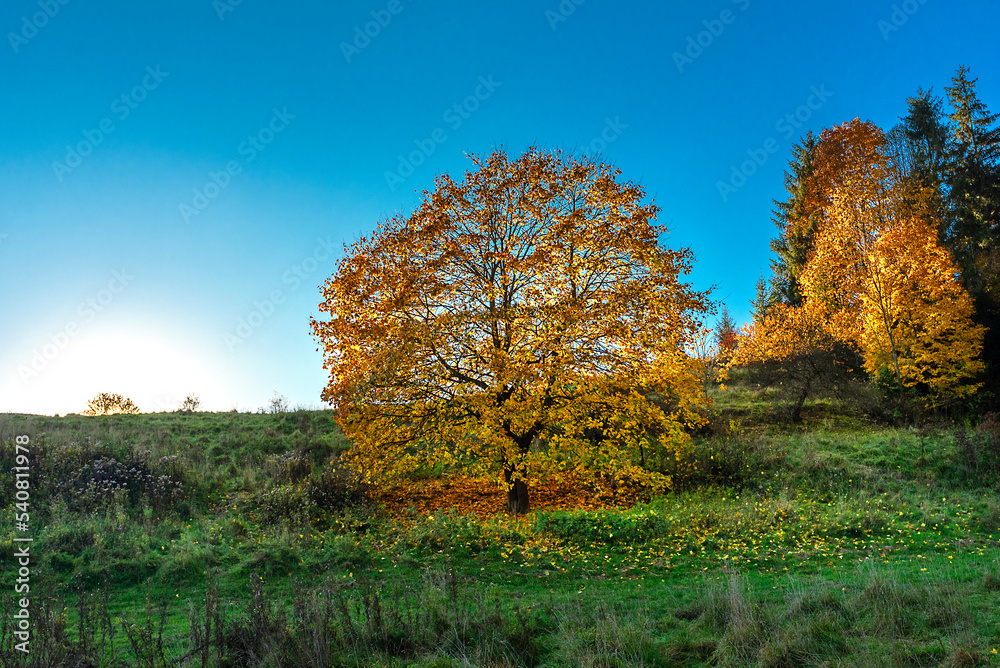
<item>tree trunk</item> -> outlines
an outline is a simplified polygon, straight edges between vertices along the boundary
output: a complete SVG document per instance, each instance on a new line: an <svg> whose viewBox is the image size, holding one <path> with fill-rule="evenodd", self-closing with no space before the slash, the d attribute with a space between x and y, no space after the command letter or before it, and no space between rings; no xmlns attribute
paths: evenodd
<svg viewBox="0 0 1000 668"><path fill-rule="evenodd" d="M527 487L525 482L517 477L513 467L508 466L504 473L508 488L506 500L506 508L508 512L517 515L521 515L526 514L529 510L529 500Z"/></svg>
<svg viewBox="0 0 1000 668"><path fill-rule="evenodd" d="M805 401L808 395L810 387L810 383L806 383L803 387L801 392L791 409L791 422L797 424L802 422L801 412Z"/></svg>

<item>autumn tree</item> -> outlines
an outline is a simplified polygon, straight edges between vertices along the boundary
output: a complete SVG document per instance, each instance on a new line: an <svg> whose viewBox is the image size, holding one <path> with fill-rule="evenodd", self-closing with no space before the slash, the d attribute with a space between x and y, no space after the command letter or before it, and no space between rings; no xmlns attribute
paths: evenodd
<svg viewBox="0 0 1000 668"><path fill-rule="evenodd" d="M873 124L856 120L825 132L820 141L831 161L818 167L837 174L829 181L837 185L829 194L814 251L802 277L805 300L821 303L830 313L830 329L839 340L854 343L864 356L866 369L872 374L888 368L900 385L920 387L930 392L932 404L946 396L963 397L976 390L974 378L983 367L978 358L982 346L983 328L972 324L972 301L955 279L957 271L947 251L938 244L932 194L906 179L887 155L885 134Z"/></svg>
<svg viewBox="0 0 1000 668"><path fill-rule="evenodd" d="M681 280L691 270L691 252L667 249L660 242L667 229L654 223L659 207L645 202L643 188L620 180L620 171L595 161L531 149L515 160L500 152L472 159L475 168L460 183L441 175L414 214L381 222L376 233L348 247L333 276L322 286L321 310L331 318L310 323L332 376L321 397L335 407L338 421L355 445L346 457L369 482L426 467L460 465L494 477L507 492L507 509L521 514L529 509L527 482L554 470L576 467L612 471L632 466L635 450L651 440L679 449L687 442L687 428L697 423L698 388L686 351L710 305L706 296Z"/></svg>
<svg viewBox="0 0 1000 668"><path fill-rule="evenodd" d="M939 137L918 147L917 127L937 134L934 119L916 119L897 127L891 140L875 125L857 120L824 131L807 153L800 146L793 157L791 172L805 175L800 186L797 179L786 180L791 196L778 210L782 237L772 246L779 256L774 268L779 281L758 285L754 322L741 342L741 349L732 364L754 366L768 382L786 387L794 398L791 415L797 420L804 400L818 384L840 383L840 371L857 366L851 355L860 354L870 375L888 372L898 385L919 388L931 406L969 395L977 389L984 329L974 323L972 300L956 279L957 267L938 239L943 223L940 190L931 170L941 167ZM914 104L932 117L937 107L927 95ZM774 289L775 285L788 287L794 275L796 291Z"/></svg>
<svg viewBox="0 0 1000 668"><path fill-rule="evenodd" d="M126 398L119 394L105 393L100 393L88 401L87 407L83 412L84 415L95 416L101 415L124 414L135 414L140 412L139 408L133 403L131 399Z"/></svg>
<svg viewBox="0 0 1000 668"><path fill-rule="evenodd" d="M820 138L810 132L794 146L784 180L786 200L775 200L772 219L779 231L770 244L775 257L771 262L771 279L760 278L752 304L753 321L740 336L740 350L729 361L727 368L745 367L757 383L775 389L790 402L789 415L793 422L799 422L806 399L816 394L837 391L858 375L850 376L859 366L856 352L832 336L825 319L830 314L822 305L806 303L803 291L802 278L814 250L817 236L825 219L825 211L830 203L830 193L839 187L842 175L839 169L841 152L835 150L829 131Z"/></svg>
<svg viewBox="0 0 1000 668"><path fill-rule="evenodd" d="M796 306L780 303L774 305L764 315L745 327L739 345L728 364L728 368L745 367L760 384L775 389L789 401L789 417L792 422L800 422L803 407L807 398L821 392L838 392L857 378L860 366L857 354L835 336L829 325L830 315L821 303L812 301Z"/></svg>

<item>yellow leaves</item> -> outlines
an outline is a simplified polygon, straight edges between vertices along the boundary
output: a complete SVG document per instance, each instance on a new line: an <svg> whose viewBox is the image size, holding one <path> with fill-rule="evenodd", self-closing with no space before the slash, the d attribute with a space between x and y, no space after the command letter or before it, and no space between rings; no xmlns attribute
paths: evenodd
<svg viewBox="0 0 1000 668"><path fill-rule="evenodd" d="M541 510L593 510L616 507L626 508L648 500L669 488L671 478L635 467L629 467L611 475L605 475L582 469L529 481L528 488L532 498L532 507ZM428 514L450 509L473 513L483 519L503 510L503 499L496 493L506 485L502 478L455 476L437 479L401 482L384 486L373 491L374 498L381 503L395 516L403 516L412 508L421 513Z"/></svg>
<svg viewBox="0 0 1000 668"><path fill-rule="evenodd" d="M817 350L831 350L836 339L830 328L830 313L819 300L810 300L800 307L792 307L785 304L776 304L763 319L744 330L744 335L730 363L730 367L742 366L754 362L781 361Z"/></svg>
<svg viewBox="0 0 1000 668"><path fill-rule="evenodd" d="M656 241L667 230L653 224L658 208L642 202L642 188L615 180L616 171L600 163L532 150L513 161L501 152L473 159L477 168L461 184L443 176L415 214L386 221L373 239L352 245L323 289L322 309L332 319L311 324L332 375L322 397L336 404L344 431L356 445L350 459L374 477L398 475L417 466L482 464L484 470L517 463L527 476L540 475L546 458L600 461L605 466L629 461L639 440L654 432L667 434L670 442L682 443L676 426L696 423L697 386L688 376L683 350L696 328L696 315L706 309L706 298L679 279L690 271L691 252L665 250ZM647 397L657 387L677 397L678 408L667 413Z"/></svg>
<svg viewBox="0 0 1000 668"><path fill-rule="evenodd" d="M800 279L807 307L819 305L828 312L824 319L830 336L857 347L864 356L866 370L872 373L888 368L902 384L929 389L932 404L944 395L963 396L976 390L971 380L983 367L977 359L982 347L983 328L972 325L972 300L956 281L957 270L947 251L936 242L938 223L930 194L907 183L886 155L884 134L874 125L856 120L823 133L817 151L817 171L812 183L824 217L816 237L815 248ZM781 352L780 339L777 347L762 352L774 355ZM761 337L774 344L777 337Z"/></svg>

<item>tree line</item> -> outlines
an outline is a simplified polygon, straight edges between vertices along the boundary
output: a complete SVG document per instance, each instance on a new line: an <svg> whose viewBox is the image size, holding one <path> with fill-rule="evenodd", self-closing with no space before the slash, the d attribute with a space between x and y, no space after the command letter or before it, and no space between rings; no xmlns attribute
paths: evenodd
<svg viewBox="0 0 1000 668"><path fill-rule="evenodd" d="M770 380L780 379L793 389L792 419L799 419L802 404L809 393L865 374L887 393L910 399L911 409L950 410L976 396L980 402L996 403L1000 368L1000 127L975 91L976 80L961 66L945 91L948 105L931 90L918 89L907 101L907 113L889 131L859 119L806 136L794 146L785 179L786 199L777 202L772 216L779 232L770 244L774 253L769 280L761 278L753 305L753 323L744 331L732 365L750 365Z"/></svg>
<svg viewBox="0 0 1000 668"><path fill-rule="evenodd" d="M711 347L706 321L719 306L685 281L694 261L690 249L668 249L657 205L646 201L644 190L598 159L532 148L514 159L501 150L471 158L474 167L459 180L442 174L414 212L381 221L373 233L347 246L334 274L321 286L321 318L310 321L330 376L322 395L353 445L341 462L369 485L418 472L434 474L457 470L492 479L505 494L508 511L529 511L528 483L558 475L612 475L664 490L673 481L647 464L651 454L662 460L682 457L695 430L706 423L709 385L703 351ZM729 364L768 374L796 392L792 417L798 420L805 398L830 381L880 386L925 410L943 411L983 396L984 374L996 374L1000 303L997 250L999 133L963 67L947 91L950 113L932 92L917 91L901 124L887 131L857 119L796 143L786 179L787 199L776 204L773 276L758 286L753 323L739 333L724 307L714 346Z"/></svg>

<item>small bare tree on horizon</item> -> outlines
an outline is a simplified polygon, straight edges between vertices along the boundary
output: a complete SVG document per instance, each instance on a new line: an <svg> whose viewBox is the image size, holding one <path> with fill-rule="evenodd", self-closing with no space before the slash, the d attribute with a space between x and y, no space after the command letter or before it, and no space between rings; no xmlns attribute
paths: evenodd
<svg viewBox="0 0 1000 668"><path fill-rule="evenodd" d="M288 412L289 408L288 398L284 395L279 394L276 389L267 407L267 412L274 414Z"/></svg>
<svg viewBox="0 0 1000 668"><path fill-rule="evenodd" d="M185 399L180 404L178 410L181 411L198 411L201 405L201 401L199 397L193 393L189 393Z"/></svg>

